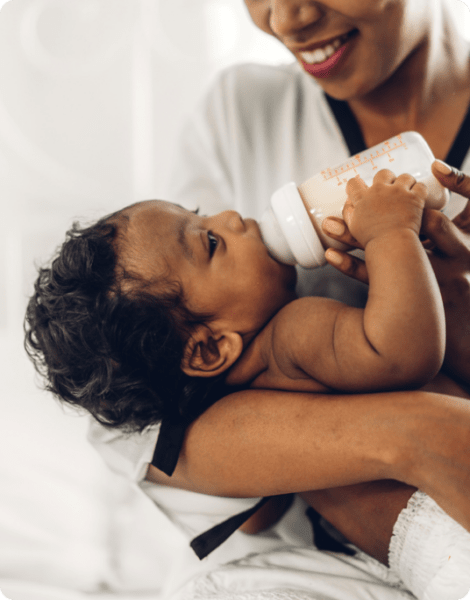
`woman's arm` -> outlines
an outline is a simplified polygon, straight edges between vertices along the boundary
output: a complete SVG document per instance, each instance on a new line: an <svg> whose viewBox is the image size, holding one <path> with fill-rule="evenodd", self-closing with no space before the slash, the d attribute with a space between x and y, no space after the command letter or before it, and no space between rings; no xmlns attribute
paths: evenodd
<svg viewBox="0 0 470 600"><path fill-rule="evenodd" d="M424 392L393 392L385 394L343 395L338 396L254 390L247 390L224 398L211 407L189 427L176 469L171 479L151 466L146 477L151 481L207 494L238 497L255 497L323 489L382 479L396 479L417 487L431 496L455 519L470 530L470 509L468 501L470 486L470 403L457 398Z"/></svg>

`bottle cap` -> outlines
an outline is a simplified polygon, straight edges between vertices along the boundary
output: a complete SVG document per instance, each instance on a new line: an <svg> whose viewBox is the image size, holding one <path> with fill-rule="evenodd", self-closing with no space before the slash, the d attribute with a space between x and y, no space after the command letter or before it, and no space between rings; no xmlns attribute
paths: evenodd
<svg viewBox="0 0 470 600"><path fill-rule="evenodd" d="M313 268L326 264L324 249L311 221L295 183L291 182L282 187L273 194L270 205L261 218L260 225L263 240L272 256L282 262L289 264L297 263L304 268Z"/></svg>

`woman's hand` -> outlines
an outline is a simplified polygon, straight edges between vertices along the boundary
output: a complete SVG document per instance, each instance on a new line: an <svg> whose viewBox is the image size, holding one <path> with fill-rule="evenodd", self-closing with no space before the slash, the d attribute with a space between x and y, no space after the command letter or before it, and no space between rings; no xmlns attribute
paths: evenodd
<svg viewBox="0 0 470 600"><path fill-rule="evenodd" d="M342 251L335 248L328 248L325 253L325 257L328 262L337 269L346 275L357 280L367 284L369 283L367 269L364 261L350 254L346 251ZM344 244L350 248L363 249L363 247L353 236L349 230L345 220L331 216L324 219L322 223L323 232L332 238ZM348 181L348 189L352 189ZM344 206L346 207L349 201L349 199ZM361 181L365 186L365 183Z"/></svg>
<svg viewBox="0 0 470 600"><path fill-rule="evenodd" d="M428 253L439 284L445 308L447 345L444 365L449 374L470 384L470 240L470 177L455 169L452 169L440 161L433 163L433 173L440 182L451 191L460 194L469 200L461 213L452 221L440 212L432 210L424 210L422 232L430 240Z"/></svg>

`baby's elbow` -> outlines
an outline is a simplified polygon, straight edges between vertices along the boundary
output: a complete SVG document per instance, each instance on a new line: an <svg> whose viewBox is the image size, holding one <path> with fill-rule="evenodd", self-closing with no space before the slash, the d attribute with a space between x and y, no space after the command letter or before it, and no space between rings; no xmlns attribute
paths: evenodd
<svg viewBox="0 0 470 600"><path fill-rule="evenodd" d="M444 357L444 353L437 349L435 351L423 353L410 357L408 361L404 364L402 360L397 364L391 366L391 374L392 378L396 378L397 385L408 388L419 388L432 381L442 367Z"/></svg>

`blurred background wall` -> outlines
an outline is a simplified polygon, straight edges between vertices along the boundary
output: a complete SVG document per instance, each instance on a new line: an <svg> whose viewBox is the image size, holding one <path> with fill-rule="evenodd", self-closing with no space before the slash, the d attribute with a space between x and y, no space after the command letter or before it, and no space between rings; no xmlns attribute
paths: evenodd
<svg viewBox="0 0 470 600"><path fill-rule="evenodd" d="M8 489L12 499L8 510L20 510L22 519L32 505L48 504L53 496L54 515L48 515L47 531L70 526L74 518L76 527L98 532L96 524L114 518L108 514L90 516L94 498L79 494L87 486L103 496L117 494L95 456L84 440L86 426L81 419L73 418L35 385L33 370L22 350L22 322L27 296L31 293L35 267L49 257L74 219L98 217L139 199L167 196L168 175L173 159L176 137L186 115L217 71L233 62L252 61L271 63L291 61L290 55L275 40L257 30L249 20L242 0L13 0L0 2L0 128L0 465L3 469L0 502ZM462 28L470 35L469 0L453 0ZM0 526L8 527L19 514L2 511ZM70 487L53 488L51 480L67 482L66 472L70 473ZM18 476L23 477L24 485L18 484Z"/></svg>
<svg viewBox="0 0 470 600"><path fill-rule="evenodd" d="M176 134L186 113L206 86L214 72L230 63L241 60L290 61L280 45L254 28L248 20L242 0L13 0L3 6L0 19L0 197L3 217L0 221L0 331L2 336L16 328L22 317L25 295L30 288L33 258L48 255L61 238L55 237L74 216L101 214L137 199L165 196L168 171L171 165Z"/></svg>
<svg viewBox="0 0 470 600"><path fill-rule="evenodd" d="M253 27L241 0L0 0L0 493L0 590L5 577L89 590L107 587L126 589L157 589L169 567L172 539L178 544L176 532L137 492L107 470L86 441L86 420L59 406L51 396L37 388L34 372L22 348L22 323L27 297L31 294L36 265L44 263L64 238L65 231L76 218L92 220L139 199L167 197L167 182L178 132L185 117L217 70L235 61L258 60L273 62L291 60L281 46Z"/></svg>

